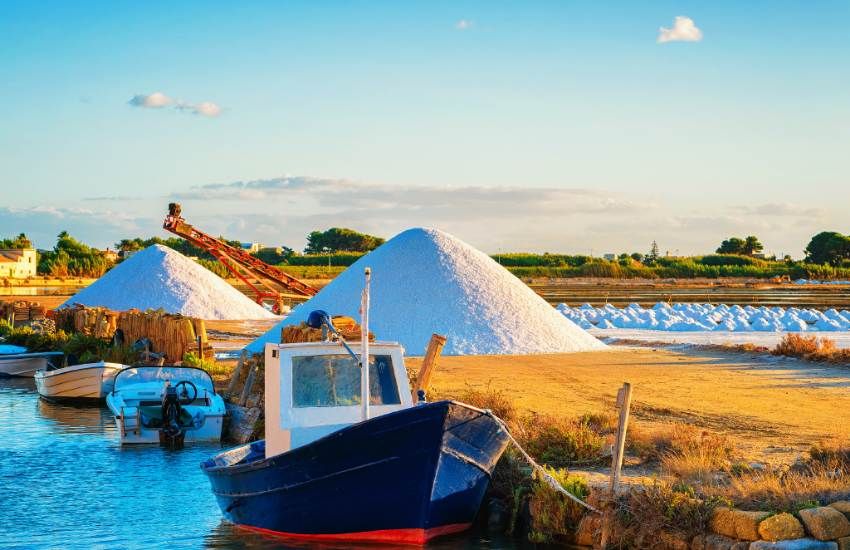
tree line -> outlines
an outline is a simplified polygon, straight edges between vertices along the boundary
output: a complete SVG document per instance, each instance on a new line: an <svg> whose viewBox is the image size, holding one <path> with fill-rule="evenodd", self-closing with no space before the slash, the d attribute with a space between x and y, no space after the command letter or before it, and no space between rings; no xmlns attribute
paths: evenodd
<svg viewBox="0 0 850 550"><path fill-rule="evenodd" d="M494 259L516 273L525 275L586 276L733 277L738 276L765 277L784 275L811 278L828 278L836 276L850 276L850 235L825 230L813 236L805 249L806 258L796 263L787 256L780 259L762 256L764 246L756 236L730 237L722 241L715 254L679 258L661 254L658 244L654 240L647 253L632 252L619 254L611 261L585 255L514 253L493 255ZM359 257L384 243L383 238L345 228L331 228L325 231L314 231L308 234L304 253L299 253L288 247L262 249L253 253L267 263L284 266L316 266L320 265L347 266L355 262ZM39 250L38 273L48 275L98 277L111 267L113 261L102 251L84 244L64 231L58 235L55 246L49 250ZM196 257L201 264L222 276L227 276L227 270L208 252L179 237L153 237L145 239L138 237L115 242L116 249L125 252L137 251L155 244L167 246L185 255ZM0 239L0 248L13 249L33 246L26 235L22 233L15 237ZM219 237L223 241L233 246L241 246L240 241Z"/></svg>

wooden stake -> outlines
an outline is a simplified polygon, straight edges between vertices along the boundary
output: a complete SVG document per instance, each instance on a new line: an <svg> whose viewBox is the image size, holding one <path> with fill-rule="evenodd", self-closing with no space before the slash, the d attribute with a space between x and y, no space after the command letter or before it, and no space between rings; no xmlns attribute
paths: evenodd
<svg viewBox="0 0 850 550"><path fill-rule="evenodd" d="M620 482L627 428L630 413L631 395L631 385L627 381L618 392L617 403L619 410L619 417L617 435L617 439L615 445L615 452L612 458L614 461L612 465L611 490L613 495L616 491Z"/></svg>
<svg viewBox="0 0 850 550"><path fill-rule="evenodd" d="M417 375L416 384L412 392L412 396L414 404L418 399L418 393L420 389L427 391L433 372L436 367L438 358L447 340L447 337L437 334L433 334L429 342L423 362Z"/></svg>
<svg viewBox="0 0 850 550"><path fill-rule="evenodd" d="M610 534L610 521L611 507L616 497L621 478L621 474L628 423L630 413L631 397L631 385L627 381L618 392L616 405L619 410L618 428L612 455L612 467L610 487L610 502L603 517L601 538L600 545L603 550L607 547L608 541Z"/></svg>

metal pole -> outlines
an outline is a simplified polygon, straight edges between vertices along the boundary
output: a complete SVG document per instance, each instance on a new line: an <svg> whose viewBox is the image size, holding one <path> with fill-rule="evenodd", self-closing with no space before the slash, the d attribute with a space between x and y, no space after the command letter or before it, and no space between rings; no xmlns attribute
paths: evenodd
<svg viewBox="0 0 850 550"><path fill-rule="evenodd" d="M361 355L360 359L361 373L361 392L362 414L363 420L368 420L370 416L369 390L370 388L369 366L370 362L369 343L369 319L371 268L365 267L365 284L362 296L361 307Z"/></svg>

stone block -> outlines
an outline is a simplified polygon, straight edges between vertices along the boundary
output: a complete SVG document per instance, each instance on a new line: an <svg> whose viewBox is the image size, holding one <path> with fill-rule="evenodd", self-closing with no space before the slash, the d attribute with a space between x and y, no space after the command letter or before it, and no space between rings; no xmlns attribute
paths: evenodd
<svg viewBox="0 0 850 550"><path fill-rule="evenodd" d="M752 511L732 510L732 518L735 528L735 537L742 540L751 541L759 540L761 538L759 534L758 527L761 522L770 515L768 512Z"/></svg>
<svg viewBox="0 0 850 550"><path fill-rule="evenodd" d="M709 525L711 530L717 534L729 537L735 537L737 532L736 530L734 510L726 507L718 507L714 509Z"/></svg>
<svg viewBox="0 0 850 550"><path fill-rule="evenodd" d="M768 541L757 541L750 543L749 550L838 550L837 543L833 542L821 541L810 538L801 538L803 539L788 540L772 542Z"/></svg>
<svg viewBox="0 0 850 550"><path fill-rule="evenodd" d="M819 507L800 510L799 515L806 530L815 538L822 541L834 540L843 537L850 536L850 523L843 513L832 507Z"/></svg>
<svg viewBox="0 0 850 550"><path fill-rule="evenodd" d="M850 501L838 501L831 504L829 506L841 512L850 520Z"/></svg>
<svg viewBox="0 0 850 550"><path fill-rule="evenodd" d="M787 513L780 513L763 520L758 527L758 532L761 538L767 541L774 541L800 539L805 536L805 530L799 520L791 514Z"/></svg>

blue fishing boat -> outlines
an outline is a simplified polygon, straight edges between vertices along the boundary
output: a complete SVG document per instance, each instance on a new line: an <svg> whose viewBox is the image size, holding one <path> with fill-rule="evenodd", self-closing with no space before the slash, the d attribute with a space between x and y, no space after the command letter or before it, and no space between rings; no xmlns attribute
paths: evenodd
<svg viewBox="0 0 850 550"><path fill-rule="evenodd" d="M202 463L225 519L241 527L292 538L331 541L385 542L423 544L432 538L468 529L477 514L495 465L510 440L500 421L489 412L453 400L413 404L400 344L368 342L367 314L362 314L364 329L359 358L340 337L335 341L267 345L265 352L265 439L223 452ZM315 326L324 325L333 333L332 323L324 312L317 312ZM363 309L368 313L368 293Z"/></svg>

